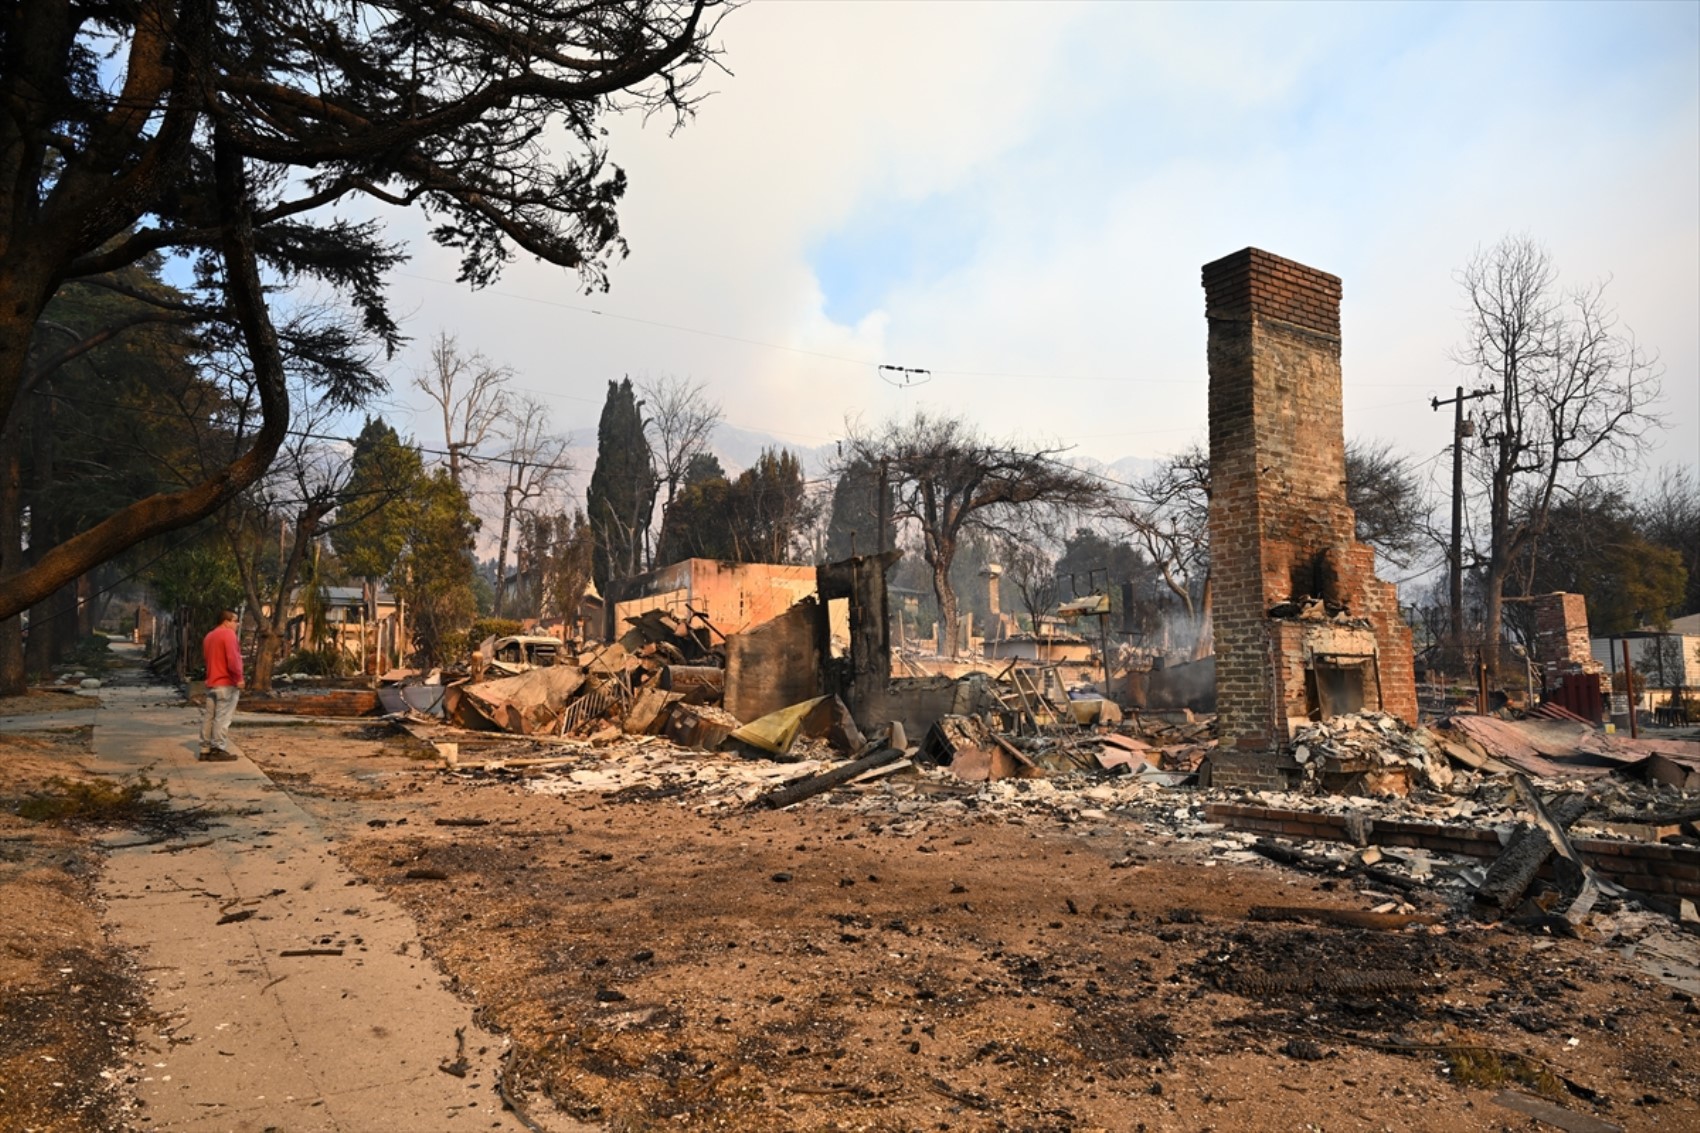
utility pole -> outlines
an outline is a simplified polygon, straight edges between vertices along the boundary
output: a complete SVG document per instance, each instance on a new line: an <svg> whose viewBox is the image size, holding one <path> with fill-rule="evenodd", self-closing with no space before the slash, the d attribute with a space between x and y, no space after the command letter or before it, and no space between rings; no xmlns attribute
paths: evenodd
<svg viewBox="0 0 1700 1133"><path fill-rule="evenodd" d="M1463 440L1473 434L1473 425L1464 415L1465 401L1486 397L1495 391L1488 387L1467 394L1461 385L1456 388L1454 399L1431 399L1432 410L1438 411L1441 406L1450 404L1455 407L1453 450L1453 475L1451 536L1449 550L1449 623L1450 645L1461 657L1463 644L1462 554L1463 473Z"/></svg>
<svg viewBox="0 0 1700 1133"><path fill-rule="evenodd" d="M876 554L882 554L888 549L886 545L887 531L891 521L891 506L889 480L889 459L882 456L879 461L877 515Z"/></svg>

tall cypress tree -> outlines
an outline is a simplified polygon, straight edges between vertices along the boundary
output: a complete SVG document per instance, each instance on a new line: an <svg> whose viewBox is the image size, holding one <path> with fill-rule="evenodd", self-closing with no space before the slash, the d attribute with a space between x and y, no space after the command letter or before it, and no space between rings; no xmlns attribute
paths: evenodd
<svg viewBox="0 0 1700 1133"><path fill-rule="evenodd" d="M341 495L334 525L331 529L331 541L344 569L351 575L371 582L388 575L407 543L407 515L420 480L425 476L419 450L403 443L395 430L380 418L368 418L355 443L351 458L351 473Z"/></svg>
<svg viewBox="0 0 1700 1133"><path fill-rule="evenodd" d="M629 377L617 382L611 381L599 423L597 459L588 489L587 504L594 540L593 577L598 589L607 595L608 580L632 576L643 571L646 536L658 485L645 433L641 406Z"/></svg>
<svg viewBox="0 0 1700 1133"><path fill-rule="evenodd" d="M851 557L852 551L864 555L876 553L881 549L879 525L879 495L880 473L878 465L869 459L856 458L847 462L841 469L834 489L829 522L826 553L828 561L839 561ZM887 525L883 547L895 547L895 526L891 518L894 509L888 488L886 509Z"/></svg>

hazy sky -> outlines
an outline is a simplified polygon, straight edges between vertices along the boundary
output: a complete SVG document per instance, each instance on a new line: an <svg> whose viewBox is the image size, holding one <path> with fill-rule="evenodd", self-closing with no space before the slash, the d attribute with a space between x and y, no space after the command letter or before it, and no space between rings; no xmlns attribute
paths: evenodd
<svg viewBox="0 0 1700 1133"><path fill-rule="evenodd" d="M992 434L1066 446L1099 460L1166 454L1205 434L1206 372L1201 264L1251 244L1342 276L1347 434L1386 439L1426 461L1450 442L1450 411L1432 412L1427 400L1468 379L1448 358L1462 327L1456 269L1509 231L1544 241L1567 282L1612 278L1608 294L1628 328L1663 357L1667 431L1652 462L1700 460L1700 4L1360 5L778 3L756 0L723 23L724 65L696 119L671 137L664 122L611 121L611 155L631 176L621 217L632 255L614 267L610 294L584 297L572 275L525 259L483 293L452 285L456 258L419 241L391 292L417 344L394 368L398 397L429 338L442 329L520 372L519 387L544 395L558 428L588 439L610 378L675 374L706 382L733 424L803 446L834 440L848 415L871 421L918 406L967 413ZM931 369L931 382L902 391L881 380L880 362ZM393 233L416 238L422 222L396 214Z"/></svg>

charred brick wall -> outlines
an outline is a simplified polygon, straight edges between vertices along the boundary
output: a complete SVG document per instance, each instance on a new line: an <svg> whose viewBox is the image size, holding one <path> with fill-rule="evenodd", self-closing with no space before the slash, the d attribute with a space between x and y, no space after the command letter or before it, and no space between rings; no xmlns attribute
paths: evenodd
<svg viewBox="0 0 1700 1133"><path fill-rule="evenodd" d="M1364 668L1365 708L1380 708L1414 722L1416 703L1409 630L1400 617L1394 588L1373 575L1373 551L1354 539L1354 516L1346 502L1339 315L1341 284L1337 277L1251 247L1203 267L1208 327L1212 584L1221 749L1277 755L1289 737L1289 721L1307 712L1306 672L1313 660L1304 647L1305 630L1269 613L1281 605L1318 597L1374 631L1373 656ZM1219 771L1249 765L1246 759L1226 759Z"/></svg>
<svg viewBox="0 0 1700 1133"><path fill-rule="evenodd" d="M1535 636L1535 654L1537 662L1553 676L1596 666L1592 655L1585 598L1581 594L1558 592L1537 596L1534 600Z"/></svg>

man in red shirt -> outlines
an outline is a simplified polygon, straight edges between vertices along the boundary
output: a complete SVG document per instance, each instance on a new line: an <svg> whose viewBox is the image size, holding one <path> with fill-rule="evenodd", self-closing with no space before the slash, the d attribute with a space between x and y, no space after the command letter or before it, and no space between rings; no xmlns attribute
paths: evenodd
<svg viewBox="0 0 1700 1133"><path fill-rule="evenodd" d="M206 672L206 697L203 710L200 761L229 761L237 758L228 737L228 728L234 713L243 679L243 661L236 633L238 614L227 609L221 613L220 623L202 640Z"/></svg>

